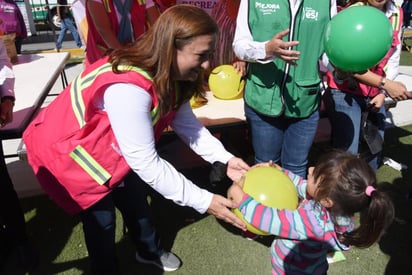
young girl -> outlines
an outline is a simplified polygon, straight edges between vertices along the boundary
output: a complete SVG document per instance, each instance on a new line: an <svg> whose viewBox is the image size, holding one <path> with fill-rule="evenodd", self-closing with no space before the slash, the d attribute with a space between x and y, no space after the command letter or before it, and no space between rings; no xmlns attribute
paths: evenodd
<svg viewBox="0 0 412 275"><path fill-rule="evenodd" d="M328 269L327 252L334 251L348 250L351 245L359 247L368 247L377 241L394 217L394 208L387 195L376 189L376 177L371 167L364 161L349 153L341 151L333 151L322 156L316 167L309 167L307 180L293 174L289 171L282 169L291 179L295 185L299 195L300 203L296 210L283 210L264 206L242 191L242 182L233 184L228 191L228 197L234 200L246 221L257 227L278 237L272 243L271 250L272 274L326 274ZM353 215L358 212L360 213L360 221L359 226L355 228Z"/></svg>

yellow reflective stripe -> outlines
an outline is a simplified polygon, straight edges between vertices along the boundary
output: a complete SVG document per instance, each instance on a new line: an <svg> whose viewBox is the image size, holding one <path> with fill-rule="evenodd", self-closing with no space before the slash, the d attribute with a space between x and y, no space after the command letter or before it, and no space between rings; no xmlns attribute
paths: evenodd
<svg viewBox="0 0 412 275"><path fill-rule="evenodd" d="M70 93L72 108L79 125L79 129L85 125L84 115L85 117L85 106L82 95L82 90L92 84L94 79L99 73L106 72L111 70L111 64L105 64L84 77L82 79L81 75L75 78L71 84Z"/></svg>
<svg viewBox="0 0 412 275"><path fill-rule="evenodd" d="M109 173L101 166L97 163L91 155L87 153L87 152L84 148L79 145L70 153L70 157L86 171L88 175L89 175L100 185L102 185L106 183L111 177L110 173Z"/></svg>
<svg viewBox="0 0 412 275"><path fill-rule="evenodd" d="M109 0L103 0L103 4L106 11L106 12L110 13L111 11L109 3Z"/></svg>
<svg viewBox="0 0 412 275"><path fill-rule="evenodd" d="M79 128L83 127L85 123L84 118L85 107L83 99L81 96L81 93L77 92L80 90L80 82L79 78L75 78L71 85L70 92L71 102L73 111L79 125Z"/></svg>
<svg viewBox="0 0 412 275"><path fill-rule="evenodd" d="M150 113L151 113L152 121L152 125L155 125L158 121L160 117L159 114L159 110L158 106L154 106L156 107L152 109Z"/></svg>
<svg viewBox="0 0 412 275"><path fill-rule="evenodd" d="M80 128L85 125L85 106L82 95L82 91L88 87L93 84L93 82L98 75L108 72L112 70L112 65L109 63L105 63L105 64L97 68L83 77L79 76L75 78L71 85L70 91L71 103L73 111L78 122ZM124 71L133 71L139 73L147 79L152 81L151 76L145 71L139 68L133 66L127 65L119 65L119 70ZM154 122L153 125L158 121L159 117L158 112L159 114L158 106L155 106L151 112L152 120Z"/></svg>
<svg viewBox="0 0 412 275"><path fill-rule="evenodd" d="M391 17L390 15L390 20L392 25L392 29L396 31L399 31L401 27L400 17L398 13L392 13Z"/></svg>

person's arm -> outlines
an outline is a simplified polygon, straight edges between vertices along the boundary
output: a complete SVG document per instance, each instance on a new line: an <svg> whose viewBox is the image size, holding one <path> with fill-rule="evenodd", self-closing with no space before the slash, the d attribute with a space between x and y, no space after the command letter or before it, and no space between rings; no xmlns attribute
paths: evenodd
<svg viewBox="0 0 412 275"><path fill-rule="evenodd" d="M61 10L60 12L61 6L60 1L57 1L57 5L56 9L58 17L58 20L61 21Z"/></svg>
<svg viewBox="0 0 412 275"><path fill-rule="evenodd" d="M14 73L12 69L12 66L8 57L6 48L3 42L0 39L0 128L4 127L8 123L12 122L13 118L13 110L15 98L14 89L15 78Z"/></svg>
<svg viewBox="0 0 412 275"><path fill-rule="evenodd" d="M379 88L387 92L390 97L397 101L405 100L411 98L412 96L408 91L406 87L402 82L396 81L391 80L374 73L369 70L363 73L354 73L353 76L359 81L367 85Z"/></svg>
<svg viewBox="0 0 412 275"><path fill-rule="evenodd" d="M160 15L160 12L158 8L153 1L154 0L147 0L146 3L146 15L149 26L149 27L153 25Z"/></svg>
<svg viewBox="0 0 412 275"><path fill-rule="evenodd" d="M102 2L91 0L86 1L87 7L87 11L90 15L93 22L88 22L94 24L99 34L105 42L109 49L117 49L122 47L118 39L116 34L112 30L109 18Z"/></svg>
<svg viewBox="0 0 412 275"><path fill-rule="evenodd" d="M232 213L228 208L236 207L231 201L219 195L213 194L206 190L198 187L176 170L170 163L159 157L156 150L151 116L150 113L151 99L148 93L140 87L130 84L121 83L112 85L105 90L104 99L104 107L108 115L112 128L124 157L127 162L133 171L138 174L140 178L166 198L173 200L177 204L191 207L201 213L207 212L242 229L246 228L243 222Z"/></svg>
<svg viewBox="0 0 412 275"><path fill-rule="evenodd" d="M386 74L386 78L392 80L394 80L399 73L400 56L402 47L401 43L397 45L394 50L388 61L385 72ZM402 32L399 32L399 41L401 41L400 34Z"/></svg>
<svg viewBox="0 0 412 275"><path fill-rule="evenodd" d="M398 43L393 50L385 68L386 77L391 80L394 80L399 73L400 55L401 55L402 47L402 27L400 26L397 32L395 31L394 30L394 35L398 35L393 37L393 40L397 42ZM398 16L399 19L400 17L402 12L402 8L400 8L392 2L388 2L387 5L387 13L386 11L387 16Z"/></svg>
<svg viewBox="0 0 412 275"><path fill-rule="evenodd" d="M251 62L255 62L258 60L264 60L266 57L265 45L266 41L258 42L254 41L248 25L248 8L249 0L241 0L238 12L236 23L236 28L233 43L233 48L234 52L239 59Z"/></svg>
<svg viewBox="0 0 412 275"><path fill-rule="evenodd" d="M279 209L271 207L267 207L245 194L238 208L247 222L248 222L253 226L281 238L287 238L297 240L315 240L324 241L336 232L333 223L329 220L330 218L327 213L321 213L320 206L313 201L306 202L295 210Z"/></svg>
<svg viewBox="0 0 412 275"><path fill-rule="evenodd" d="M186 144L197 154L210 163L213 163L217 161L227 164L227 173L228 177L235 181L242 177L246 171L250 168L244 161L239 158L235 157L224 148L221 142L210 133L195 116L189 102L185 102L177 112L175 118L172 122L171 125L173 129Z"/></svg>
<svg viewBox="0 0 412 275"><path fill-rule="evenodd" d="M291 49L298 44L298 41L283 41L282 38L288 34L289 30L282 31L276 34L268 41L254 41L249 28L248 19L248 8L249 0L241 0L238 13L236 27L233 44L233 48L236 55L239 59L251 62L256 62L265 63L269 62L275 58L280 58L287 62L292 62L298 60L300 52Z"/></svg>
<svg viewBox="0 0 412 275"><path fill-rule="evenodd" d="M194 115L189 102L183 104L177 112L174 120L172 121L171 126L177 135L198 155L210 163L218 162L227 163L229 159L233 157L232 153L227 152L220 141L212 135Z"/></svg>
<svg viewBox="0 0 412 275"><path fill-rule="evenodd" d="M160 15L160 13L157 7L155 6L151 6L153 7L148 8L146 12L147 18L147 20L149 24L149 26L152 26L158 18Z"/></svg>

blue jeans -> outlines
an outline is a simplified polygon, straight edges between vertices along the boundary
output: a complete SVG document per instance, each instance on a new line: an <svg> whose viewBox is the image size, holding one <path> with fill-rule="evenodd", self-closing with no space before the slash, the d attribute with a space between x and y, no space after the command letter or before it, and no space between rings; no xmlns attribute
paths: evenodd
<svg viewBox="0 0 412 275"><path fill-rule="evenodd" d="M331 93L333 101L333 106L328 111L332 126L332 143L333 147L345 150L356 155L359 153L359 144L361 124L361 119L362 111L366 109L370 99L363 96L346 93L339 90L331 89ZM384 135L386 113L384 105L378 111L379 124L378 122L379 133L383 139ZM378 167L380 154L375 154L370 158L369 165L376 171Z"/></svg>
<svg viewBox="0 0 412 275"><path fill-rule="evenodd" d="M147 200L147 186L133 171L124 179L124 186L117 187L108 195L91 207L81 213L80 217L82 221L86 244L90 258L92 274L118 274L117 259L115 249L115 232L116 226L115 207L117 207L121 213L130 237L135 245L137 250L142 257L148 259L154 259L159 257L164 252L160 247L160 240L153 226L153 218L151 214L151 210Z"/></svg>
<svg viewBox="0 0 412 275"><path fill-rule="evenodd" d="M317 129L319 118L319 112L315 112L307 118L298 119L294 118L287 118L283 116L277 117L270 117L259 114L245 104L245 114L251 129L252 142L254 150L256 163L267 162L271 160L275 163L280 163L283 167L304 178L307 176L307 169L308 157Z"/></svg>
<svg viewBox="0 0 412 275"><path fill-rule="evenodd" d="M69 30L71 33L76 43L77 47L81 48L80 47L82 46L82 42L76 28L75 27L71 18L63 18L61 21L61 30L58 37L56 44L56 48L59 49L61 49L64 36L65 36L67 30Z"/></svg>

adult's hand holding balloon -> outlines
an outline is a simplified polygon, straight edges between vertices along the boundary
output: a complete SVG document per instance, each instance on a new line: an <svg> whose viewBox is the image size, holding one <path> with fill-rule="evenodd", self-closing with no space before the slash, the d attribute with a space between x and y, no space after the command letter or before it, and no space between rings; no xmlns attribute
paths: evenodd
<svg viewBox="0 0 412 275"><path fill-rule="evenodd" d="M324 44L325 52L333 65L344 71L355 72L365 71L379 63L387 53L391 45L393 37L393 31L389 20L384 13L376 8L368 6L354 6L343 10L331 19L326 28L324 39Z"/></svg>

